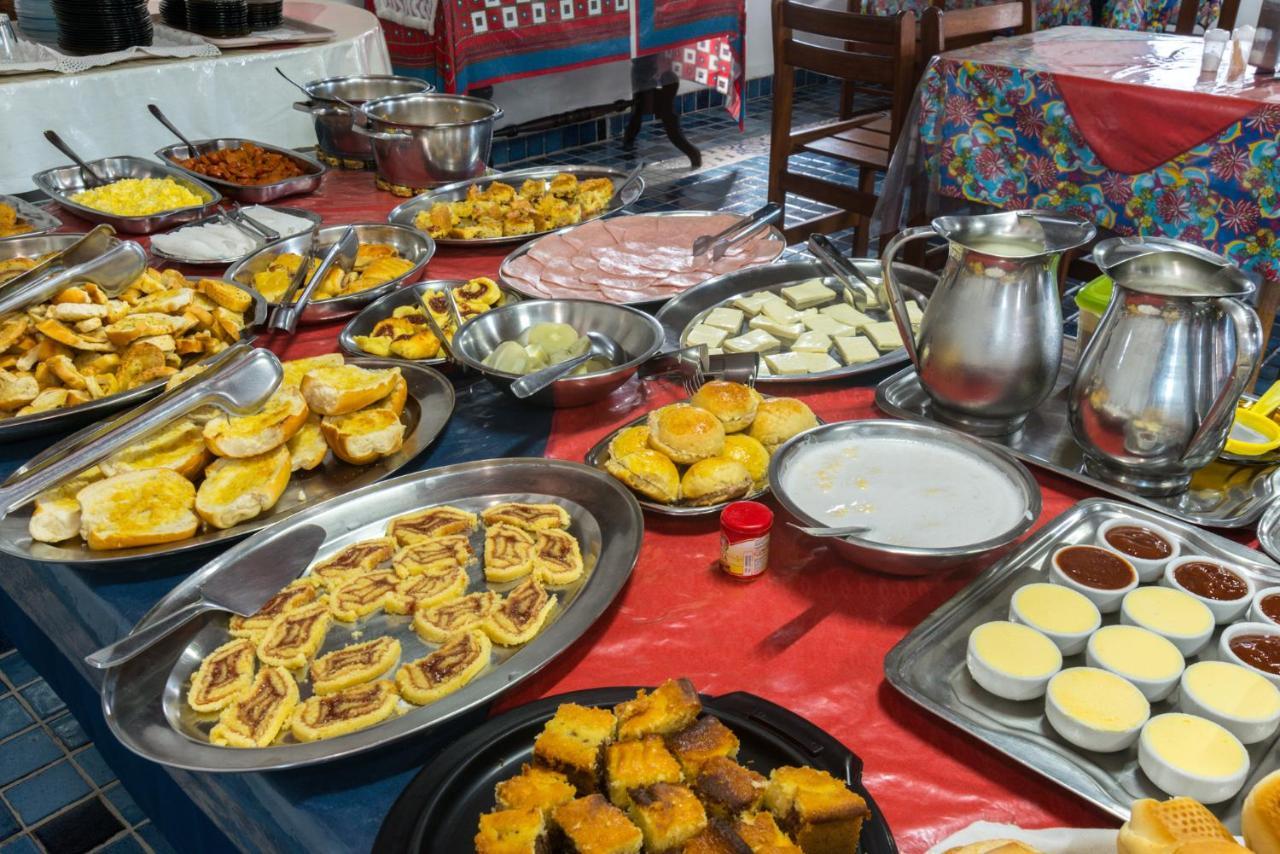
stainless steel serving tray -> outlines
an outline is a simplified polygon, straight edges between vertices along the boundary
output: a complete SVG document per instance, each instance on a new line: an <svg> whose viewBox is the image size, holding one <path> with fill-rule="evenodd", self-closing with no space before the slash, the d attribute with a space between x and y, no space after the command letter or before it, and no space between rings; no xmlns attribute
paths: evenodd
<svg viewBox="0 0 1280 854"><path fill-rule="evenodd" d="M152 242L149 249L153 256L168 261L193 266L229 266L249 257L271 242L259 236L257 246L250 252L240 256L210 260L188 258L164 252ZM299 208L271 205L272 209L306 219L313 224L309 231L315 231L322 223L322 216L316 212ZM210 215L183 225L183 228L195 227L219 221L229 222L224 211L218 211Z"/></svg>
<svg viewBox="0 0 1280 854"><path fill-rule="evenodd" d="M389 293L367 306L346 325L338 337L339 345L344 352L353 356L363 356L370 355L361 349L355 339L359 336L368 336L378 322L392 315L395 309L404 306L421 306L425 293L446 288L453 288L465 284L467 280L450 279L425 281ZM449 360L442 356L430 359L412 360L388 355L389 361L428 365L445 365ZM506 305L521 299L513 292L502 289L503 295L495 307Z"/></svg>
<svg viewBox="0 0 1280 854"><path fill-rule="evenodd" d="M105 416L121 411L161 393L168 380L161 378L126 391L103 397L78 406L66 407L23 416L0 418L0 442L59 433L101 420ZM268 304L258 293L248 288L241 288L249 293L254 303L246 314L246 323L240 339L252 339L267 319ZM28 239L34 241L67 238L76 239L82 235L44 235ZM3 535L0 535L0 551L5 550ZM203 359L188 364L199 364ZM0 251L5 248L0 242Z"/></svg>
<svg viewBox="0 0 1280 854"><path fill-rule="evenodd" d="M1273 501L1266 509L1257 526L1257 536L1262 550L1274 560L1280 561L1280 501Z"/></svg>
<svg viewBox="0 0 1280 854"><path fill-rule="evenodd" d="M1022 429L1011 436L984 439L1008 448L1019 459L1130 502L1197 525L1229 528L1246 527L1257 520L1280 487L1280 465L1235 464L1218 460L1197 471L1187 492L1166 498L1144 497L1097 479L1084 471L1083 453L1075 441L1068 422L1067 393L1077 365L1076 340L1068 336L1064 346L1062 365L1053 394L1030 415ZM940 424L933 416L931 402L921 386L913 366L884 380L876 389L876 404L884 411L897 417Z"/></svg>
<svg viewBox="0 0 1280 854"><path fill-rule="evenodd" d="M33 204L15 196L0 194L0 202L12 206L17 213L18 220L31 226L31 231L0 239L4 240L35 236L56 230L62 225L62 220L42 206Z"/></svg>
<svg viewBox="0 0 1280 854"><path fill-rule="evenodd" d="M1040 774L1121 820L1127 820L1132 801L1141 798L1165 799L1169 796L1155 787L1137 767L1137 746L1112 754L1091 753L1076 748L1057 735L1044 718L1044 700L1006 701L985 691L974 682L965 665L968 635L979 623L1007 619L1012 592L1027 583L1048 581L1048 561L1059 545L1093 543L1099 524L1120 517L1159 526L1180 538L1184 554L1200 554L1228 561L1265 584L1280 584L1280 567L1243 545L1149 511L1106 499L1087 499L1070 508L977 578L922 622L889 652L884 663L886 679L907 697L1020 764ZM1271 750L1276 738L1248 747L1251 763L1250 778L1235 799L1208 806L1235 833L1239 833L1242 801L1257 780L1280 765ZM1219 630L1203 652L1188 661L1214 658ZM1152 704L1152 716L1172 710L1176 703L1173 699ZM1084 665L1082 653L1064 658L1064 667ZM1118 614L1104 615L1104 625L1117 623Z"/></svg>
<svg viewBox="0 0 1280 854"><path fill-rule="evenodd" d="M94 170L108 181L130 178L170 178L194 193L207 199L204 204L143 216L120 216L93 209L71 201L71 196L86 188L87 184L82 170L75 165L52 168L35 174L32 179L36 186L69 212L87 221L108 224L124 234L148 234L199 218L222 200L221 194L206 183L174 167L153 162L139 157L122 156L99 159L88 163Z"/></svg>
<svg viewBox="0 0 1280 854"><path fill-rule="evenodd" d="M201 582L258 552L270 552L281 537L302 524L317 524L328 532L320 557L354 541L382 535L389 518L445 502L477 512L500 501L555 502L569 511L588 571L583 581L555 593L560 600L547 625L531 642L510 652L495 646L493 664L470 684L437 702L359 732L313 743L288 743L261 749L220 748L207 743L205 733L211 721L197 722L184 703L188 681L203 656L227 639L225 614L203 616L137 658L107 673L102 690L104 715L116 736L132 751L159 763L200 771L257 771L295 767L333 760L392 743L485 704L539 670L581 636L613 601L632 572L642 539L643 521L639 506L621 483L582 464L554 460L498 459L437 468L361 489L311 508L237 546L188 577L139 622L144 626L192 601ZM378 614L353 624L333 623L321 652L352 642L354 629L366 639L392 632L403 644L402 662L418 658L430 648L411 629L411 617ZM468 568L472 591L485 588L478 560ZM477 554L482 553L483 535L478 533Z"/></svg>
<svg viewBox="0 0 1280 854"><path fill-rule="evenodd" d="M29 234L0 239L0 262L18 257L36 258L50 253L63 251L85 236L84 231L75 233L41 234ZM119 239L112 237L106 242L109 248L119 243ZM1 285L9 279L0 280ZM17 272L8 278L16 277Z"/></svg>
<svg viewBox="0 0 1280 854"><path fill-rule="evenodd" d="M193 141L194 155L184 142L165 147L155 152L156 156L172 167L219 190L224 197L254 204L264 204L287 196L312 193L320 184L328 168L314 158L293 150L242 138L218 138ZM280 154L291 160L304 171L301 175L264 185L246 185L208 176L180 165L177 160L185 154L188 158L226 149L239 149L244 143L251 143L265 150Z"/></svg>
<svg viewBox="0 0 1280 854"><path fill-rule="evenodd" d="M505 275L505 271L512 262L528 253L539 241L533 240L515 249L503 259L498 272L499 282L502 286L531 299L547 299L543 295L527 293L517 286ZM705 217L719 215L720 211L670 211L638 214L635 216L684 218ZM620 303L636 307L656 307L677 297L646 297L641 299ZM765 227L765 233L778 242L779 248L778 256L785 250L787 242L781 231L775 226L771 224ZM543 234L542 237L566 232L579 227L581 223ZM592 298L579 294L560 294L557 298ZM712 277L688 288L685 292L706 284ZM763 264L754 266L767 266Z"/></svg>
<svg viewBox="0 0 1280 854"><path fill-rule="evenodd" d="M397 452L367 465L357 466L343 462L330 453L322 465L309 472L295 472L276 506L268 513L230 528L202 530L187 540L155 545L107 551L94 551L82 542L55 545L33 541L27 531L34 505L29 505L0 520L0 551L32 561L71 564L84 567L100 567L138 561L142 558L176 554L238 539L272 525L320 503L387 478L407 465L434 441L451 416L454 405L454 390L448 380L435 370L424 366L397 364L382 359L358 358L347 362L369 368L399 367L408 385L408 397L401 417L406 426L403 445ZM19 476L51 450L26 463L12 475Z"/></svg>
<svg viewBox="0 0 1280 854"><path fill-rule="evenodd" d="M352 294L321 300L312 300L304 309L301 319L303 323L321 323L348 317L379 298L420 277L435 252L435 243L428 235L411 228L377 222L352 223L360 243L387 243L395 246L401 257L411 260L415 264L408 272L379 286ZM304 254L310 237L305 233L269 244L238 262L226 271L226 278L246 287L253 288L253 275L266 269L277 255L285 253ZM341 239L348 225L322 227L315 234L319 247L327 247Z"/></svg>
<svg viewBox="0 0 1280 854"><path fill-rule="evenodd" d="M622 193L617 192L627 174L624 170L606 167L566 165L555 167L539 167L486 175L449 184L430 190L400 204L387 216L390 223L414 227L414 220L418 212L429 209L436 203L464 200L471 186L486 186L498 180L511 185L518 191L525 180L539 179L549 182L555 175L565 173L575 175L580 181L598 178L610 178L614 184L615 192L609 203L601 213L582 220L585 222L619 213L639 199L645 188L644 179L638 175ZM449 238L435 238L437 244L447 246L485 246L517 244L537 238L552 231L540 231L522 235L475 239Z"/></svg>
<svg viewBox="0 0 1280 854"><path fill-rule="evenodd" d="M683 337L687 330L715 308L728 305L737 296L763 291L780 292L782 288L819 277L839 295L840 287L817 262L798 260L747 268L707 280L667 302L656 315L667 334L664 350L669 351L684 348ZM756 382L761 385L806 382L822 382L871 373L907 362L908 357L903 347L869 362L856 365L846 365L825 372L796 375L758 374ZM907 294L923 308L927 303L926 293L931 293L936 277L924 270L899 263L894 269ZM865 274L880 277L881 263L874 259L851 259ZM893 320L887 309L867 312L879 320Z"/></svg>

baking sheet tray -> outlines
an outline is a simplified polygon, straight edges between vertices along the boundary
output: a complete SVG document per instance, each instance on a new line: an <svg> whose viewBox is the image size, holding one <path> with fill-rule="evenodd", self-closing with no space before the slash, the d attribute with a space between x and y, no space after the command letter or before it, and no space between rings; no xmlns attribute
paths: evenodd
<svg viewBox="0 0 1280 854"><path fill-rule="evenodd" d="M201 582L253 553L274 549L277 539L300 526L313 523L325 529L327 537L317 556L321 558L357 540L383 535L389 518L446 502L476 512L502 501L555 502L571 513L571 532L580 539L587 575L573 586L555 591L560 600L546 627L529 643L513 650L495 649L493 664L471 683L433 704L408 708L407 713L365 730L319 742L282 744L257 750L211 746L184 702L188 680L204 655L228 640L226 613L203 616L138 657L107 673L102 691L104 714L113 732L128 748L152 761L200 771L254 771L303 766L348 756L405 738L486 703L539 670L581 636L606 609L625 584L637 558L643 531L641 511L627 490L607 476L581 464L553 460L501 459L447 466L368 486L300 513L226 552L182 582L139 623L145 625L192 601ZM354 641L352 630L363 630L364 641L383 633L394 633L404 646L402 662L418 658L436 645L423 643L411 629L412 617L378 614L349 625L334 621L320 654ZM480 561L468 566L472 591L485 588ZM515 583L490 587L504 592Z"/></svg>
<svg viewBox="0 0 1280 854"><path fill-rule="evenodd" d="M1188 491L1171 497L1146 497L1097 479L1084 471L1083 453L1074 440L1068 421L1067 395L1077 364L1076 340L1069 336L1064 343L1062 366L1053 393L1028 418L1022 430L1010 436L984 439L1007 447L1019 459L1133 503L1197 525L1230 528L1245 527L1258 520L1277 491L1280 480L1280 465L1235 464L1217 459L1196 473ZM910 366L883 381L876 389L876 404L884 411L898 418L942 424L933 417L931 402L919 383L914 366Z"/></svg>
<svg viewBox="0 0 1280 854"><path fill-rule="evenodd" d="M1250 548L1148 510L1097 497L1076 504L982 574L922 622L889 652L884 663L886 679L905 696L1016 762L1048 778L1117 818L1127 820L1132 801L1141 798L1165 799L1169 796L1154 786L1137 767L1137 746L1110 755L1079 750L1057 735L1044 718L1044 698L1021 702L1003 700L977 686L965 664L969 632L983 622L1008 619L1010 598L1016 589L1028 583L1049 581L1048 565L1053 551L1063 545L1093 543L1099 526L1110 519L1125 518L1161 527L1179 538L1183 554L1200 554L1227 561L1247 572L1260 585L1280 585L1280 567ZM1272 750L1276 737L1247 748L1251 763L1249 780L1234 799L1209 806L1235 833L1240 831L1240 808L1253 783L1280 765ZM1220 628L1200 654L1188 658L1188 663L1215 658ZM1175 710L1177 692L1169 699L1152 704L1151 716ZM1084 652L1064 657L1063 668L1084 665ZM1118 614L1103 615L1103 625L1117 624Z"/></svg>

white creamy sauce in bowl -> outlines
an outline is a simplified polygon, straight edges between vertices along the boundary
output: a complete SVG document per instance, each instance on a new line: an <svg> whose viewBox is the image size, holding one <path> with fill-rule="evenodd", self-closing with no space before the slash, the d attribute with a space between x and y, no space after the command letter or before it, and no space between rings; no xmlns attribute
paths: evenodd
<svg viewBox="0 0 1280 854"><path fill-rule="evenodd" d="M895 546L919 548L959 548L994 538L1017 526L1027 513L1022 492L1001 469L957 449L906 438L861 437L810 444L796 449L781 477L782 487L790 501L820 524L832 527L864 525L871 529L857 539Z"/></svg>

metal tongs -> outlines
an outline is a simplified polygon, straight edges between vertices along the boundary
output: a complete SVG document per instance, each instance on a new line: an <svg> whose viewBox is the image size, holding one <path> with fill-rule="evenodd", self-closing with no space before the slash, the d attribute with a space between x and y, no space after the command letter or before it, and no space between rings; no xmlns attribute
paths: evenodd
<svg viewBox="0 0 1280 854"><path fill-rule="evenodd" d="M716 235L704 236L698 238L694 241L691 254L695 257L711 252L713 260L720 260L731 247L743 241L781 217L782 207L776 203L768 203L750 214L746 219L731 226Z"/></svg>
<svg viewBox="0 0 1280 854"><path fill-rule="evenodd" d="M279 386L284 374L279 360L268 350L254 348L245 341L229 347L212 360L206 370L191 380L106 422L92 425L70 436L43 454L39 455L0 486L0 518L25 505L37 496L159 428L204 405L213 404L230 413L245 414L258 409Z"/></svg>
<svg viewBox="0 0 1280 854"><path fill-rule="evenodd" d="M319 254L319 248L313 234L306 254L303 258L288 288L273 311L268 322L268 328L290 334L294 333L299 321L315 289L323 280L328 271L335 263L346 273L352 270L359 246L359 242L354 227L349 226L338 241L327 250L314 274L310 274L311 261Z"/></svg>
<svg viewBox="0 0 1280 854"><path fill-rule="evenodd" d="M146 271L147 253L136 243L123 241L96 255L74 264L57 269L41 265L9 282L0 291L0 315L25 308L42 301L78 282L93 282L110 296L116 296ZM79 259L89 253L83 250L86 241L80 241L61 255L64 262L75 249L73 259Z"/></svg>
<svg viewBox="0 0 1280 854"><path fill-rule="evenodd" d="M707 381L716 379L739 383L754 387L759 367L759 358L757 353L741 353L709 354L707 345L697 345L660 354L639 365L638 373L642 380L662 376L678 376L687 393L691 396Z"/></svg>
<svg viewBox="0 0 1280 854"><path fill-rule="evenodd" d="M439 324L436 320L430 308L430 299L438 292L429 290L424 292L422 299L425 319L432 332L439 341L447 359L461 367L465 367L464 363L457 359L452 347L452 339ZM444 298L447 310L453 323L454 335L460 329L464 322L461 316L451 287L444 285L439 292Z"/></svg>
<svg viewBox="0 0 1280 854"><path fill-rule="evenodd" d="M56 266L74 266L99 256L109 248L116 232L111 226L101 223L63 250L52 254L43 261L8 281L3 287L5 291L22 285L41 277Z"/></svg>
<svg viewBox="0 0 1280 854"><path fill-rule="evenodd" d="M839 250L825 235L813 234L808 238L808 248L821 265L844 289L846 302L859 309L864 309L868 305L878 305L886 302L883 285L867 276L859 267L844 256Z"/></svg>

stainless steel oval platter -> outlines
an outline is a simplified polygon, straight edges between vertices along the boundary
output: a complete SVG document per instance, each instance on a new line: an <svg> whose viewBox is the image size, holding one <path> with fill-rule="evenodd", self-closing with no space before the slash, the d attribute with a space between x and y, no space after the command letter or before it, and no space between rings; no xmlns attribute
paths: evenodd
<svg viewBox="0 0 1280 854"><path fill-rule="evenodd" d="M15 209L18 220L30 226L32 230L10 237L17 238L34 236L57 230L62 224L62 220L48 210L46 206L33 204L15 196L0 194L0 204L7 204Z"/></svg>
<svg viewBox="0 0 1280 854"><path fill-rule="evenodd" d="M408 706L403 715L354 733L308 743L287 742L260 749L221 748L208 742L209 716L199 719L185 703L190 676L205 655L227 640L227 615L213 614L197 619L142 655L107 673L102 690L103 712L114 734L131 750L148 759L171 766L210 772L261 771L297 767L343 758L395 742L481 706L538 671L580 637L611 604L628 579L638 555L643 529L641 509L626 488L605 474L582 464L546 459L500 459L441 467L359 489L305 510L229 550L184 580L139 623L145 625L193 601L201 584L216 574L237 572L237 564L276 547L278 541L299 526L316 524L328 535L317 556L321 558L357 540L382 536L391 517L446 503L477 513L501 501L553 502L565 508L571 516L570 532L580 540L587 574L571 587L556 590L557 604L544 629L526 645L509 651L495 645L490 666L468 685L428 706ZM405 663L431 649L412 631L412 617L379 614L352 624L334 622L320 652L327 652L351 642L356 629L366 641L381 633L400 639ZM469 568L471 590L485 589L482 572L475 561Z"/></svg>
<svg viewBox="0 0 1280 854"><path fill-rule="evenodd" d="M122 234L148 234L199 218L208 212L222 200L221 194L208 184L175 167L132 156L120 156L91 161L88 165L109 182L129 178L171 179L205 200L202 204L148 215L130 216L112 214L84 206L70 199L88 186L79 166L63 166L42 171L32 177L33 183L59 205L78 217L91 222L109 224Z"/></svg>
<svg viewBox="0 0 1280 854"><path fill-rule="evenodd" d="M327 167L314 158L294 150L239 138L218 138L203 140L193 140L194 153L183 143L166 146L155 153L159 159L176 169L219 190L224 197L253 204L265 204L287 196L313 192L321 183ZM302 174L270 183L258 185L247 185L209 176L183 166L179 160L224 150L240 149L246 142L289 159L302 170Z"/></svg>
<svg viewBox="0 0 1280 854"><path fill-rule="evenodd" d="M251 252L235 257L207 260L181 256L165 252L156 246L153 240L149 247L150 253L154 256L171 262L195 266L227 266L235 264L251 256L269 243L266 239L259 237L257 247ZM305 219L312 223L312 231L318 229L322 221L321 215L312 211L299 208L272 205L272 209ZM226 215L222 210L182 226L184 228L194 227L221 221L228 222Z"/></svg>
<svg viewBox="0 0 1280 854"><path fill-rule="evenodd" d="M29 505L0 520L0 551L22 558L39 562L61 563L87 567L113 565L145 558L176 554L218 543L228 543L279 522L317 504L383 480L406 466L433 442L452 415L455 391L443 375L428 367L370 358L355 358L347 362L369 368L399 367L407 382L409 394L401 417L406 425L403 446L396 453L364 466L351 465L329 455L321 466L310 472L295 472L284 493L269 513L230 528L204 530L185 540L157 545L107 551L94 551L82 543L55 545L33 541L27 532L33 506ZM19 475L45 456L38 455L14 473Z"/></svg>

